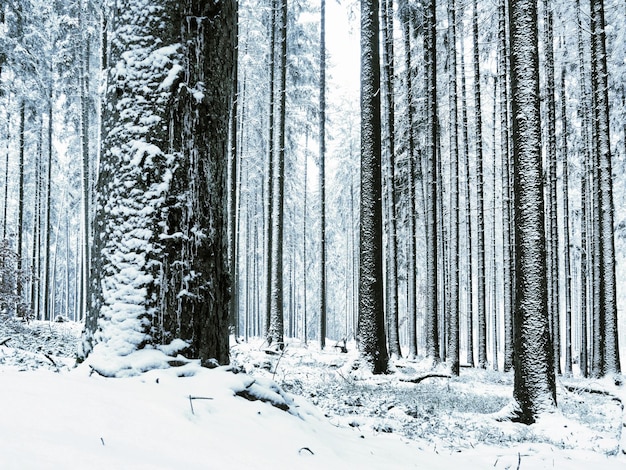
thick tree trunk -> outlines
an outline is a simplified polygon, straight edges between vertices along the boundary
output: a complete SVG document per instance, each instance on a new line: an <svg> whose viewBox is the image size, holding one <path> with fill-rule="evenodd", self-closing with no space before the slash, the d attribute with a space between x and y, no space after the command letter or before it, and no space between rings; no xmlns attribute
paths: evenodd
<svg viewBox="0 0 626 470"><path fill-rule="evenodd" d="M127 375L141 371L132 360L134 351L149 346L167 346L170 354L180 351L205 363L212 357L222 364L228 362L228 311L229 301L227 216L226 211L227 186L228 124L232 105L236 35L236 3L229 0L210 6L191 0L182 3L171 0L156 3L143 0L118 4L120 15L115 22L116 34L111 35L109 80L106 93L103 145L97 189L95 228L98 234L93 243L91 287L93 292L89 315L97 318L97 331L87 330L84 353L89 352L93 344L92 366L105 375Z"/></svg>
<svg viewBox="0 0 626 470"><path fill-rule="evenodd" d="M375 373L386 373L388 366L388 355L386 345L384 327L384 299L382 254L383 250L381 154L381 123L379 45L379 5L378 0L362 0L361 5L361 194L359 288L358 343L361 355Z"/></svg>
<svg viewBox="0 0 626 470"><path fill-rule="evenodd" d="M536 0L519 0L509 3L509 24L511 43L511 78L513 121L516 257L516 292L514 318L515 363L514 396L518 409L517 419L525 423L533 423L541 413L552 411L556 404L556 392L553 356L547 312L546 256L541 151L541 135L537 16Z"/></svg>

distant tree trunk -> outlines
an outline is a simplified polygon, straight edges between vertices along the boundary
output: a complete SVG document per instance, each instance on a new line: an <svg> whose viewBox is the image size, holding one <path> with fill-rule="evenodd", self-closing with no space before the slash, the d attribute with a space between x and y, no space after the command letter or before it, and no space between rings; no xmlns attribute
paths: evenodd
<svg viewBox="0 0 626 470"><path fill-rule="evenodd" d="M81 290L79 309L79 318L84 318L89 295L88 290L89 285L86 273L90 273L90 257L91 217L90 212L91 182L90 167L91 161L89 148L90 144L89 135L90 124L89 99L90 94L89 81L89 62L90 58L89 37L84 22L88 7L86 4L81 4L80 20L84 44L80 51L80 77L79 81L80 89L80 114L81 150L82 164L81 168L82 202L82 223L83 227L81 257L81 270L83 274L80 286Z"/></svg>
<svg viewBox="0 0 626 470"><path fill-rule="evenodd" d="M464 191L465 195L464 220L466 240L466 269L467 277L466 281L467 289L466 314L466 338L467 344L466 359L469 366L474 367L474 354L473 325L474 309L473 305L474 301L473 276L472 219L471 188L470 175L468 117L467 94L464 45L465 37L463 27L463 21L459 21L460 34L460 54L461 92L462 140L463 144L462 161L465 171Z"/></svg>
<svg viewBox="0 0 626 470"><path fill-rule="evenodd" d="M287 0L280 0L280 20L279 24L280 42L279 80L277 93L279 98L276 113L276 118L278 122L277 151L274 171L273 192L272 228L271 275L271 313L268 340L270 344L275 343L280 349L284 349L284 322L283 303L284 299L283 274L284 210L285 145L286 76L287 62Z"/></svg>
<svg viewBox="0 0 626 470"><path fill-rule="evenodd" d="M320 85L319 108L319 143L320 147L319 162L320 213L320 310L319 314L320 324L320 348L324 349L325 345L327 321L326 290L326 208L325 193L326 185L325 170L326 136L325 128L326 120L326 47L325 42L326 32L325 27L326 21L325 4L325 0L321 0L320 15Z"/></svg>
<svg viewBox="0 0 626 470"><path fill-rule="evenodd" d="M425 22L424 47L426 74L426 119L427 123L426 138L427 155L426 160L426 170L427 176L425 201L426 223L426 355L435 362L439 362L438 291L438 267L437 192L437 114L436 59L436 5L434 0L428 0L425 9Z"/></svg>
<svg viewBox="0 0 626 470"><path fill-rule="evenodd" d="M239 337L239 286L238 263L238 210L238 163L238 112L240 97L237 59L234 66L235 69L233 73L234 78L233 87L235 93L230 118L229 178L228 196L229 238L229 272L231 283L231 287L229 311L229 321L230 325L233 329L233 334ZM235 25L238 30L238 10L235 12L237 17ZM238 31L236 31L236 36L238 36Z"/></svg>
<svg viewBox="0 0 626 470"><path fill-rule="evenodd" d="M572 375L572 320L571 291L572 281L570 261L569 208L569 173L568 150L568 141L569 135L567 111L567 104L565 82L565 68L563 68L561 75L561 110L562 132L561 149L562 153L563 209L563 247L565 286L565 364L564 372L568 375Z"/></svg>
<svg viewBox="0 0 626 470"><path fill-rule="evenodd" d="M499 370L498 349L499 348L498 339L499 302L500 296L498 290L498 280L496 248L496 221L497 217L496 210L497 188L496 182L497 180L497 147L496 143L497 101L495 98L498 94L498 82L497 75L494 79L493 97L494 95L493 106L492 121L493 125L492 136L492 182L491 215L492 220L491 229L491 250L490 263L491 281L490 292L491 300L490 304L491 316L492 348L492 369L495 371Z"/></svg>
<svg viewBox="0 0 626 470"><path fill-rule="evenodd" d="M89 353L93 345L91 365L105 375L126 375L142 371L133 368L132 353L145 347L169 346L205 363L212 358L223 364L229 361L228 329L229 289L228 273L227 192L228 124L232 106L236 35L236 2L228 0L210 6L189 0L135 1L122 4L124 15L116 18L114 33L125 32L111 35L109 81L107 89L97 196L91 279L93 294L89 315L97 318L98 331L87 331L83 353ZM142 117L143 126L132 125L137 115ZM110 356L117 356L118 360L111 363Z"/></svg>
<svg viewBox="0 0 626 470"><path fill-rule="evenodd" d="M393 0L383 0L382 11L382 21L383 67L385 83L385 112L388 135L387 142L387 153L389 166L388 201L389 206L388 273L388 288L389 296L387 316L387 324L389 351L392 357L398 358L402 355L400 350L398 312L398 277L396 201L395 174L395 121L394 76L395 72L393 38Z"/></svg>
<svg viewBox="0 0 626 470"><path fill-rule="evenodd" d="M362 0L361 5L361 183L359 293L358 341L360 354L374 373L387 373L388 357L385 339L384 322L384 300L382 254L383 249L381 157L381 125L379 43L379 5L378 0Z"/></svg>
<svg viewBox="0 0 626 470"><path fill-rule="evenodd" d="M459 375L459 308L460 304L459 287L459 170L458 166L459 154L457 131L458 124L456 56L456 0L448 0L448 12L450 59L449 63L450 125L450 177L451 181L450 198L450 212L451 216L450 225L450 279L449 284L450 296L449 321L448 356L452 374Z"/></svg>
<svg viewBox="0 0 626 470"><path fill-rule="evenodd" d="M23 243L24 221L24 163L25 141L25 103L23 99L20 103L19 138L19 175L18 198L18 222L17 229L18 233L17 250L17 264L16 268L17 276L16 282L17 286L17 297L18 301L17 310L18 315L23 315L22 306L24 304L23 293Z"/></svg>
<svg viewBox="0 0 626 470"><path fill-rule="evenodd" d="M541 132L537 16L536 0L519 0L509 4L509 24L511 43L511 85L512 91L515 199L516 269L516 289L514 319L514 364L515 368L514 387L514 398L518 407L516 419L529 424L534 422L541 413L552 411L556 404L556 388L552 349L547 311L547 295L545 253L546 255L541 154Z"/></svg>
<svg viewBox="0 0 626 470"><path fill-rule="evenodd" d="M600 370L594 370L595 375L619 375L621 371L618 340L615 259L613 186L612 175L612 160L610 144L610 131L606 42L604 7L604 0L590 0L591 24L591 60L592 66L591 81L594 100L594 114L595 132L597 137L596 160L598 164L598 175L600 215L600 231L594 235L600 239L600 258L596 261L599 267L601 304L600 312L603 341L602 349L598 351L603 357Z"/></svg>
<svg viewBox="0 0 626 470"><path fill-rule="evenodd" d="M581 326L580 339L581 343L580 352L580 365L581 375L586 378L589 374L588 316L589 296L590 263L592 256L591 245L589 241L589 228L588 220L591 212L590 187L589 183L590 151L589 97L587 89L588 78L585 65L584 54L583 27L580 8L580 0L576 0L577 37L580 96L579 113L581 117L583 165L581 180L581 253L580 267L581 271L580 290L580 318Z"/></svg>
<svg viewBox="0 0 626 470"><path fill-rule="evenodd" d="M498 6L499 30L498 28L499 49L498 75L500 86L500 143L502 167L502 195L503 259L503 268L504 348L504 361L503 368L506 373L513 367L513 280L512 274L514 270L510 229L512 217L511 205L512 201L510 196L511 190L509 182L510 168L510 156L509 115L508 111L509 103L507 74L508 68L508 54L506 28L506 0L500 0Z"/></svg>
<svg viewBox="0 0 626 470"><path fill-rule="evenodd" d="M265 295L265 335L269 342L270 336L272 287L272 252L273 248L272 233L273 208L274 156L275 96L275 72L276 68L275 64L276 48L276 20L278 5L278 0L270 0L270 14L271 18L270 25L270 57L268 66L269 70L269 106L268 121L269 125L268 136L268 148L265 166L265 178L264 182L265 194L264 242L264 255L265 261L264 265Z"/></svg>
<svg viewBox="0 0 626 470"><path fill-rule="evenodd" d="M307 320L307 274L308 270L307 263L307 228L308 210L307 203L308 189L307 185L308 179L308 161L309 131L307 127L306 133L305 144L304 166L303 193L303 228L302 226L303 239L302 258L303 270L302 274L303 278L303 304L302 327L302 339L304 344L306 345L308 341Z"/></svg>
<svg viewBox="0 0 626 470"><path fill-rule="evenodd" d="M53 120L52 83L48 91L47 102L48 119L47 126L47 155L48 159L47 166L46 187L45 232L44 230L45 240L44 265L43 276L43 320L51 320L50 305L50 281L51 241L51 233L52 229L51 225L52 187L52 171L53 155L52 148Z"/></svg>
<svg viewBox="0 0 626 470"><path fill-rule="evenodd" d="M477 275L477 301L478 357L478 367L485 368L487 364L486 319L486 291L485 268L485 238L484 215L484 187L483 164L483 144L481 98L481 87L479 41L478 26L478 11L477 0L473 0L473 15L472 19L473 37L474 96L475 100L476 142L476 162L477 214L477 248L478 252Z"/></svg>
<svg viewBox="0 0 626 470"><path fill-rule="evenodd" d="M10 145L11 136L10 134L11 120L11 116L9 108L10 104L10 100L7 96L7 100L6 131L6 136L5 134L6 141L5 164L4 168L5 172L4 177L4 187L3 210L3 229L2 240L5 240L7 237L7 220L8 198L9 176L9 167Z"/></svg>
<svg viewBox="0 0 626 470"><path fill-rule="evenodd" d="M546 86L547 130L547 153L546 157L547 167L547 210L546 214L548 219L547 247L548 295L548 304L552 326L552 341L554 349L554 361L556 374L561 374L560 361L560 329L559 272L560 268L559 259L558 229L557 218L557 177L556 122L555 79L553 41L553 15L551 1L543 0L544 10L544 43Z"/></svg>
<svg viewBox="0 0 626 470"><path fill-rule="evenodd" d="M406 3L401 10L402 18L402 29L404 49L405 83L407 108L406 112L407 126L409 178L408 179L408 205L407 228L408 233L407 276L407 312L409 359L417 358L417 351L416 282L416 240L415 217L416 212L415 193L415 144L413 134L413 101L411 45L411 13Z"/></svg>

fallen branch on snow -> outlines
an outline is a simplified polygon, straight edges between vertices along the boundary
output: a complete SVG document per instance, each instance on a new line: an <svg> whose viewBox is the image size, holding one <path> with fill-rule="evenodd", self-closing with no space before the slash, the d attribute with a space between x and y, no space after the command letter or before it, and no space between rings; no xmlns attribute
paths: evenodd
<svg viewBox="0 0 626 470"><path fill-rule="evenodd" d="M419 383L424 380L430 378L446 378L450 379L451 377L452 376L445 374L441 374L434 373L430 374L427 374L422 376L411 378L400 378L400 381L404 382L415 383L415 384Z"/></svg>

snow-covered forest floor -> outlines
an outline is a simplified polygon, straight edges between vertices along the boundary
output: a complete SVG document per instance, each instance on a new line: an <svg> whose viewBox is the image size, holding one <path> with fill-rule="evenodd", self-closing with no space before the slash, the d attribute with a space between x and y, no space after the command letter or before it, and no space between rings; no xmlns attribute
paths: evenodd
<svg viewBox="0 0 626 470"><path fill-rule="evenodd" d="M290 342L282 354L268 354L259 340L233 346L231 366L208 370L193 363L123 379L107 379L91 373L88 363L75 367L74 353L81 326L71 323L20 322L0 317L0 399L3 411L0 423L0 469L224 469L338 468L347 465L370 469L433 469L464 468L527 469L550 468L587 469L599 464L605 469L625 469L623 416L624 391L610 382L560 378L558 386L559 412L531 426L497 421L494 416L511 401L513 374L463 368L459 378L429 377L417 383L404 381L432 373L423 362L395 361L391 375L372 376L359 367L354 345L348 344L348 353L342 353L331 341L322 353L317 346Z"/></svg>

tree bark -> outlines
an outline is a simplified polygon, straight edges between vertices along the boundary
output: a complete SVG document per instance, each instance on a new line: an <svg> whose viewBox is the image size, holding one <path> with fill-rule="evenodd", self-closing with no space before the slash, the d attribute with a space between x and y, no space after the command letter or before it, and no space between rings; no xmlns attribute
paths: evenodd
<svg viewBox="0 0 626 470"><path fill-rule="evenodd" d="M541 150L541 140L537 14L536 0L517 0L509 3L509 24L511 43L511 79L513 122L516 258L516 292L514 316L514 364L515 368L514 387L514 398L518 407L518 420L528 424L533 423L541 413L552 411L556 406L556 393L553 354L547 312L547 297L545 251L545 236Z"/></svg>
<svg viewBox="0 0 626 470"><path fill-rule="evenodd" d="M473 39L474 96L475 103L476 147L477 228L477 250L478 254L477 269L477 319L478 341L478 367L486 369L487 361L486 318L486 291L485 268L485 237L484 214L484 187L483 164L483 143L481 97L481 87L478 20L478 11L477 0L473 0L473 15L472 19Z"/></svg>
<svg viewBox="0 0 626 470"><path fill-rule="evenodd" d="M368 364L373 373L386 373L388 366L388 356L385 339L384 324L384 300L382 254L383 248L382 211L381 146L381 123L379 45L379 0L362 0L361 5L361 184L359 290L358 343L361 356Z"/></svg>
<svg viewBox="0 0 626 470"><path fill-rule="evenodd" d="M93 291L89 314L97 319L97 330L87 330L83 353L93 350L91 360L94 368L107 375L118 376L140 372L132 360L133 352L148 346L167 345L205 363L212 358L223 364L229 361L228 328L229 294L227 212L227 167L229 114L232 108L236 34L236 3L232 0L209 5L193 0L182 2L163 0L156 3L144 0L122 2L109 45L110 57L102 142L103 146L97 189L95 226L96 232L92 252L91 287Z"/></svg>

